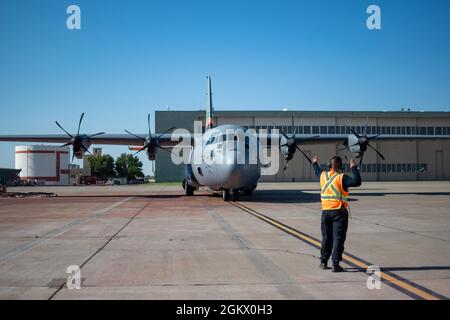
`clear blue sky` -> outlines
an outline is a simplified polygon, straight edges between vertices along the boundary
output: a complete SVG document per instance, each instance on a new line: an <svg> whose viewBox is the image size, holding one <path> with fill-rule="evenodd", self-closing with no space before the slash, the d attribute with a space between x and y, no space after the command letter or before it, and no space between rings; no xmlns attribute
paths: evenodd
<svg viewBox="0 0 450 320"><path fill-rule="evenodd" d="M0 6L0 134L61 133L54 123L56 119L73 132L81 112L86 112L84 127L86 133L101 131L120 133L126 128L138 132L146 132L146 113L159 109L199 109L205 106L206 75L212 75L215 107L222 110L237 109L272 109L383 110L397 110L403 107L415 110L450 110L450 1L350 0L346 1L186 0L182 1L44 0L40 1L2 0ZM369 31L366 27L366 9L369 4L378 4L382 11L382 31ZM66 28L66 7L75 3L81 7L82 30L70 31ZM14 167L14 144L0 143L0 167ZM126 147L105 147L105 151L117 156ZM147 173L151 165L145 160Z"/></svg>

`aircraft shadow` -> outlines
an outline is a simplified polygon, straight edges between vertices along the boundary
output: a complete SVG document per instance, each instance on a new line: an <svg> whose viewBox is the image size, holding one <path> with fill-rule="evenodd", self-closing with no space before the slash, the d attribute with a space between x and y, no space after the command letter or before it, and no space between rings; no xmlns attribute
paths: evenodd
<svg viewBox="0 0 450 320"><path fill-rule="evenodd" d="M296 190L289 189L285 190L255 190L252 196L241 195L240 200L248 202L286 203L311 203L320 202L320 195L317 190L311 190L315 193L304 192L309 190ZM61 195L57 194L57 198L119 198L130 197L146 199L174 199L186 197L183 193L159 194L137 194L127 193L125 194L79 194ZM351 196L366 197L380 197L390 195L421 195L425 196L429 195L450 196L450 192L371 192L367 193L359 192L351 192L348 202L359 201ZM195 197L219 197L219 194L206 192L195 194Z"/></svg>
<svg viewBox="0 0 450 320"><path fill-rule="evenodd" d="M131 197L135 198L152 199L167 199L180 198L185 196L182 194L155 194L151 195L147 194L115 194L109 195L95 194L93 195L58 195L57 198L122 198Z"/></svg>
<svg viewBox="0 0 450 320"><path fill-rule="evenodd" d="M256 202L279 203L313 203L320 202L320 195L315 189L316 193L308 193L301 190L255 190L252 196L241 196L241 201ZM358 199L349 198L349 202L356 201Z"/></svg>
<svg viewBox="0 0 450 320"><path fill-rule="evenodd" d="M371 192L367 193L361 192L353 192L351 191L350 195L357 196L377 196L398 195L421 195L425 196L430 195L436 195L445 196L450 195L450 192Z"/></svg>

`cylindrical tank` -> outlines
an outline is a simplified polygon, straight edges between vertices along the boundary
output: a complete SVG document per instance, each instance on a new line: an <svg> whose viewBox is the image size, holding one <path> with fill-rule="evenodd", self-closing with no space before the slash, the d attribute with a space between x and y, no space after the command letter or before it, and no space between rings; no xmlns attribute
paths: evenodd
<svg viewBox="0 0 450 320"><path fill-rule="evenodd" d="M21 180L27 180L34 182L42 183L46 185L69 185L69 148L65 147L61 148L56 146L40 145L36 145L34 146L16 146L15 153L15 169L21 169L20 176Z"/></svg>

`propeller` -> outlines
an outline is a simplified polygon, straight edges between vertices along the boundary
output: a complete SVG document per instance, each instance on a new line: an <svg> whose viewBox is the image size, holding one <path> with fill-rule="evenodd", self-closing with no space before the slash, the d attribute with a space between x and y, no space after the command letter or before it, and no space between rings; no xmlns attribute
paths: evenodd
<svg viewBox="0 0 450 320"><path fill-rule="evenodd" d="M87 147L85 146L84 142L89 139L96 136L104 134L104 132L101 132L90 135L80 135L80 130L83 119L85 114L83 112L82 114L79 121L79 122L76 135L72 135L61 126L58 122L59 121L55 121L56 125L64 132L67 134L70 139L70 142L64 144L59 147L73 146L72 158L72 162L73 162L76 152L82 150L87 153L91 154Z"/></svg>
<svg viewBox="0 0 450 320"><path fill-rule="evenodd" d="M373 150L385 161L385 157L376 149L370 144L370 141L377 138L378 134L371 137L367 136L367 129L368 125L366 122L365 130L363 135L358 134L357 132L352 129L350 130L353 135L357 137L357 142L349 146L347 139L343 144L345 148L350 150L351 147L359 145L359 153L358 157L360 157L360 161L359 165L361 165L363 161L364 154L367 150L367 146Z"/></svg>
<svg viewBox="0 0 450 320"><path fill-rule="evenodd" d="M157 150L155 149L157 148L170 152L167 148L163 147L159 144L159 138L165 134L175 129L175 127L172 127L168 129L162 133L157 136L153 135L151 132L150 118L150 114L148 114L148 134L147 138L144 138L137 135L127 130L125 130L125 132L143 141L143 147L136 151L133 156L134 156L141 152L142 151L147 150L148 153L153 153Z"/></svg>
<svg viewBox="0 0 450 320"><path fill-rule="evenodd" d="M297 149L312 165L312 161L308 155L298 146L297 141L295 138L295 135L297 131L298 126L296 126L294 131L291 137L290 137L285 133L281 131L281 133L286 140L287 141L283 144L279 146L282 147L287 147L288 149L288 154L287 154L285 166L284 165L283 171L285 171L290 161L294 156ZM306 139L305 140L311 139L316 137L318 136L314 136L314 137Z"/></svg>

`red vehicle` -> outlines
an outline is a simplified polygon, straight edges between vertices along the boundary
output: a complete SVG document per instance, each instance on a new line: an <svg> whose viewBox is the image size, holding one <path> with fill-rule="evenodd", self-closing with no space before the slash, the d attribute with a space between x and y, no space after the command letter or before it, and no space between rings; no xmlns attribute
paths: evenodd
<svg viewBox="0 0 450 320"><path fill-rule="evenodd" d="M80 184L90 185L93 184L98 184L99 180L97 177L93 176L82 176L80 179Z"/></svg>

